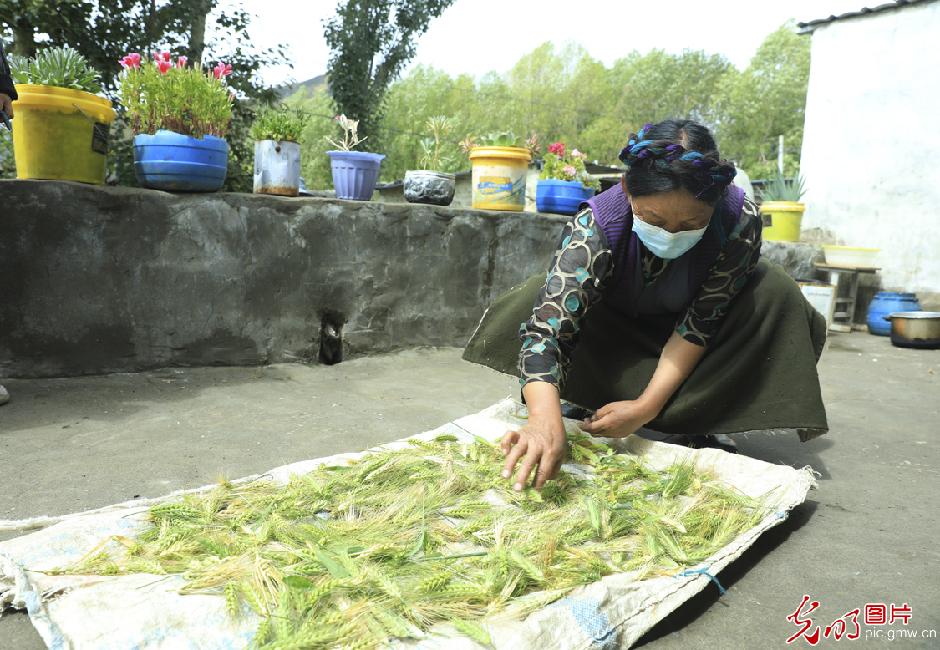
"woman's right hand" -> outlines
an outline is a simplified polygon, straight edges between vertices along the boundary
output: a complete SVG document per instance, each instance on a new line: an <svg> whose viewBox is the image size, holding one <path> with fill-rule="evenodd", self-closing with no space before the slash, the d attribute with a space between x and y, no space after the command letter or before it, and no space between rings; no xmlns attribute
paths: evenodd
<svg viewBox="0 0 940 650"><path fill-rule="evenodd" d="M502 473L503 478L509 479L517 463L521 462L513 480L514 489L520 491L527 485L532 469L536 469L534 484L535 489L541 489L545 482L555 477L564 459L566 447L565 429L559 413L558 417L533 417L530 412L529 422L520 429L507 432L500 443L500 447L506 459Z"/></svg>

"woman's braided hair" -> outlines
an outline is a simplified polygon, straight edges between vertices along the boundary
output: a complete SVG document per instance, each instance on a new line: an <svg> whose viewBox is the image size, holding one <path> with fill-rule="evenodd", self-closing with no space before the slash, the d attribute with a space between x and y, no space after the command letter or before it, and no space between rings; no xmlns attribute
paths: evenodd
<svg viewBox="0 0 940 650"><path fill-rule="evenodd" d="M737 173L733 163L721 159L714 140L707 128L693 121L672 119L654 124L647 124L637 133L631 135L619 158L628 168L625 179L627 190L631 196L645 196L684 188L697 198L709 204L716 203Z"/></svg>

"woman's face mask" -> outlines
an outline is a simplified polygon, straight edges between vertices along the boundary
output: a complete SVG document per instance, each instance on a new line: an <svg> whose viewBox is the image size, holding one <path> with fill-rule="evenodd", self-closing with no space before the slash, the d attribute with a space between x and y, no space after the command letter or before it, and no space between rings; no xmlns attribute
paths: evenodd
<svg viewBox="0 0 940 650"><path fill-rule="evenodd" d="M634 215L632 228L644 245L655 255L664 259L674 259L686 253L701 240L714 213L715 207L697 199L685 190L676 190L658 194L629 198Z"/></svg>
<svg viewBox="0 0 940 650"><path fill-rule="evenodd" d="M656 256L665 259L675 259L687 252L699 242L707 229L707 226L699 229L682 231L673 233L659 227L646 223L638 215L634 215L632 228L643 244Z"/></svg>

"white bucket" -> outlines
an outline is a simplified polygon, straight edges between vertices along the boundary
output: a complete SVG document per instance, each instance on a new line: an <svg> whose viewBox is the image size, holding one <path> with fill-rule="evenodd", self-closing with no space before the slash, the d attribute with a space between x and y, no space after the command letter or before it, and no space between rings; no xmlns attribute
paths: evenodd
<svg viewBox="0 0 940 650"><path fill-rule="evenodd" d="M799 282L800 289L807 301L821 314L826 318L827 328L832 326L833 322L835 302L835 288L832 284L827 284L811 282Z"/></svg>
<svg viewBox="0 0 940 650"><path fill-rule="evenodd" d="M297 143L286 141L262 140L255 143L253 192L258 193L285 196L297 196L299 192L300 178L300 147Z"/></svg>

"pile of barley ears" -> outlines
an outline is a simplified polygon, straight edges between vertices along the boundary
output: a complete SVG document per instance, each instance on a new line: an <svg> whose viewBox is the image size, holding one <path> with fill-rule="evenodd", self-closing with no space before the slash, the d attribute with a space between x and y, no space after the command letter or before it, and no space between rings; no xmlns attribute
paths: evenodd
<svg viewBox="0 0 940 650"><path fill-rule="evenodd" d="M185 593L211 593L224 597L232 617L241 617L249 607L262 619L253 642L258 648L366 648L379 646L394 638L418 638L434 624L447 623L483 645L491 643L484 623L493 615L521 617L561 597L573 589L618 572L635 571L638 579L652 575L671 575L706 558L756 524L766 512L762 502L733 491L688 464L676 464L662 472L653 471L634 456L616 453L606 445L578 432L568 434L569 460L582 466L589 479L563 472L540 491L515 492L500 474L503 458L497 447L481 439L464 445L451 435L430 441L413 440L409 449L375 451L348 465L321 467L284 485L262 480L236 485L223 481L211 491L156 505L148 512L152 524L135 539L113 536L62 573L115 575L132 573L181 574L186 580Z"/></svg>

